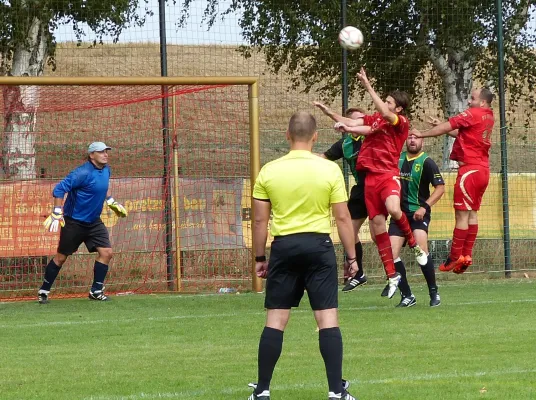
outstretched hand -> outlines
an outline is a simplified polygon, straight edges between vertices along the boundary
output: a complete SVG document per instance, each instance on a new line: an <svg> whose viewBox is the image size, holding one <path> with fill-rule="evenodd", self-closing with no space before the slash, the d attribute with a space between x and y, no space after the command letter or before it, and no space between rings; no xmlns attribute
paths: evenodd
<svg viewBox="0 0 536 400"><path fill-rule="evenodd" d="M361 83L365 88L370 87L370 83L366 74L364 67L362 67L360 71L356 75L359 80Z"/></svg>
<svg viewBox="0 0 536 400"><path fill-rule="evenodd" d="M321 102L315 101L313 101L313 105L321 110L323 113L327 113L329 109L328 107Z"/></svg>
<svg viewBox="0 0 536 400"><path fill-rule="evenodd" d="M437 126L437 125L441 124L441 121L437 118L429 116L428 117L428 123L433 126Z"/></svg>
<svg viewBox="0 0 536 400"><path fill-rule="evenodd" d="M334 129L339 132L346 132L346 130L347 126L343 123L342 122L338 122L334 124Z"/></svg>

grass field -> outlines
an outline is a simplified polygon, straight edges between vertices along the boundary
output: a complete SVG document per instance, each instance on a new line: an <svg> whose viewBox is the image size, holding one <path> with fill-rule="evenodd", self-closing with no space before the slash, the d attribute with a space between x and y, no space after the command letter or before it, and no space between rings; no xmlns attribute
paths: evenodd
<svg viewBox="0 0 536 400"><path fill-rule="evenodd" d="M84 299L56 300L45 306L33 302L0 304L2 353L0 399L82 399L86 400L191 399L246 399L250 393L246 383L256 380L256 355L259 336L264 323L263 296L252 293L235 295L186 296L160 295L115 297L111 303L97 303ZM475 283L446 283L440 290L443 303L439 308L429 308L426 287L413 285L418 304L411 309L395 309L398 299L387 300L379 296L382 286L370 285L340 296L340 317L345 347L344 376L352 382L351 392L361 400L374 399L420 400L425 399L505 399L519 400L536 398L536 365L534 361L536 291L532 280L507 280ZM283 351L272 382L272 398L276 400L326 399L327 387L323 365L318 348L318 335L305 297L301 307L293 312L285 337Z"/></svg>

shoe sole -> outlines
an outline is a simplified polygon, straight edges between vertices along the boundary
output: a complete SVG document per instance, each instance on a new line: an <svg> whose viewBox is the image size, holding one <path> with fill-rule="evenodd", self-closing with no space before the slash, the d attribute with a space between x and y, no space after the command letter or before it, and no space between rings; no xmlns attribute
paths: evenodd
<svg viewBox="0 0 536 400"><path fill-rule="evenodd" d="M448 268L443 264L442 263L439 267L439 270L443 272L449 272L454 270L464 265L464 262L458 259L456 262L452 262L451 266L448 267Z"/></svg>
<svg viewBox="0 0 536 400"><path fill-rule="evenodd" d="M398 305L394 307L396 308L408 308L412 307L416 305L416 302L414 302L410 304L405 306L400 306Z"/></svg>
<svg viewBox="0 0 536 400"><path fill-rule="evenodd" d="M88 298L93 301L97 301L102 302L110 301L110 298L108 297L105 299L101 299L95 298L90 295L89 294Z"/></svg>
<svg viewBox="0 0 536 400"><path fill-rule="evenodd" d="M441 302L437 303L439 304L430 304L430 307L434 308L432 307L437 307L441 305Z"/></svg>
<svg viewBox="0 0 536 400"><path fill-rule="evenodd" d="M453 270L453 272L457 274L461 274L465 272L472 264L472 261L468 262L465 262L460 265L457 265Z"/></svg>

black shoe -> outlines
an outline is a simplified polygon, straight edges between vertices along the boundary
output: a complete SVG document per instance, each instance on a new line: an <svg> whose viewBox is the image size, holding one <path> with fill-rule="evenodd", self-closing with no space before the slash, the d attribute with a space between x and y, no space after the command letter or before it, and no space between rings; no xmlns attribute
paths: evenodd
<svg viewBox="0 0 536 400"><path fill-rule="evenodd" d="M387 284L384 288L381 293L381 297L387 297L389 293L389 284Z"/></svg>
<svg viewBox="0 0 536 400"><path fill-rule="evenodd" d="M264 390L262 393L258 394L255 393L255 389L257 388L257 383L249 383L248 386L252 388L254 390L252 394L249 396L247 400L270 400L270 395L269 390Z"/></svg>
<svg viewBox="0 0 536 400"><path fill-rule="evenodd" d="M41 289L38 292L38 300L39 304L48 304L49 302L48 297L49 291Z"/></svg>
<svg viewBox="0 0 536 400"><path fill-rule="evenodd" d="M109 297L104 294L104 286L102 290L90 291L88 297L90 300L103 301L109 301L110 299Z"/></svg>
<svg viewBox="0 0 536 400"><path fill-rule="evenodd" d="M336 397L332 395L334 394L330 392L329 395L329 400L356 400L358 399L354 397L345 389L343 389L343 393L342 391L341 397Z"/></svg>
<svg viewBox="0 0 536 400"><path fill-rule="evenodd" d="M347 292L351 291L355 289L359 286L363 285L367 283L367 279L365 275L360 276L362 277L357 277L357 275L354 277L349 279L346 283L346 284L342 290L342 292Z"/></svg>
<svg viewBox="0 0 536 400"><path fill-rule="evenodd" d="M440 296L438 292L436 291L434 292L430 292L430 307L436 307L440 305L441 303Z"/></svg>
<svg viewBox="0 0 536 400"><path fill-rule="evenodd" d="M400 302L396 307L399 307L406 308L414 306L416 303L416 299L414 295L412 293L412 295L404 297L403 296Z"/></svg>

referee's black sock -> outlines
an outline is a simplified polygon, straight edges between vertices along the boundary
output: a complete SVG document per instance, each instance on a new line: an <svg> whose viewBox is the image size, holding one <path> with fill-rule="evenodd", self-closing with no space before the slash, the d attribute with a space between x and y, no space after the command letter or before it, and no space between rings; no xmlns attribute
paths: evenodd
<svg viewBox="0 0 536 400"><path fill-rule="evenodd" d="M396 271L401 274L401 279L399 283L398 287L401 293L404 297L410 296L411 294L411 290L407 279L407 275L405 266L403 262L400 258L397 258L394 262Z"/></svg>
<svg viewBox="0 0 536 400"><path fill-rule="evenodd" d="M435 271L433 260L430 254L428 256L428 261L426 265L422 266L420 266L423 274L427 283L430 292L431 291L437 291L437 287Z"/></svg>
<svg viewBox="0 0 536 400"><path fill-rule="evenodd" d="M108 271L108 265L102 263L97 261L95 261L94 268L94 280L91 289L91 291L97 291L102 290L104 285L104 281Z"/></svg>
<svg viewBox="0 0 536 400"><path fill-rule="evenodd" d="M343 349L342 335L339 327L333 327L319 330L319 346L321 354L324 360L328 383L329 391L337 394L342 393L342 371Z"/></svg>
<svg viewBox="0 0 536 400"><path fill-rule="evenodd" d="M283 331L268 327L265 326L260 338L258 353L258 382L255 391L257 394L261 393L265 390L269 390L270 384L274 370L281 353L283 341Z"/></svg>
<svg viewBox="0 0 536 400"><path fill-rule="evenodd" d="M60 271L61 267L61 266L56 265L53 259L48 263L48 264L45 270L45 274L43 283L40 289L43 290L50 291L51 287Z"/></svg>
<svg viewBox="0 0 536 400"><path fill-rule="evenodd" d="M360 241L356 243L355 242L356 260L357 264L359 268L357 275L358 278L363 277L365 274L363 268L363 247L361 242Z"/></svg>

